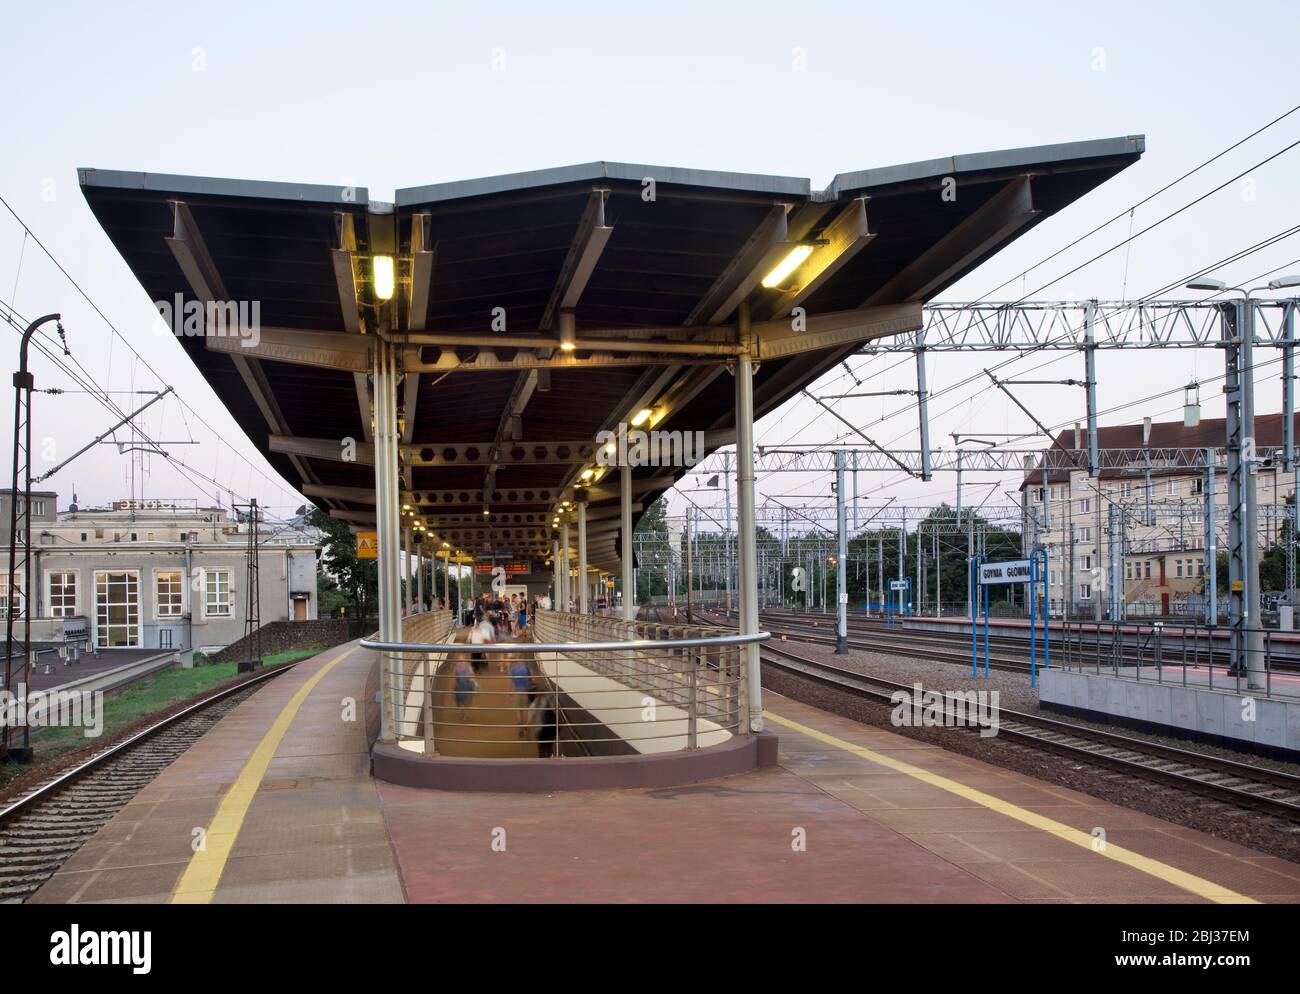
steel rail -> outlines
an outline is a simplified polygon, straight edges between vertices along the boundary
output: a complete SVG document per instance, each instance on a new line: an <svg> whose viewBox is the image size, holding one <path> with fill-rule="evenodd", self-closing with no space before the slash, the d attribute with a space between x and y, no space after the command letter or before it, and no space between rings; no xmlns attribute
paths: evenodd
<svg viewBox="0 0 1300 994"><path fill-rule="evenodd" d="M29 794L0 810L0 826L5 824L38 802L47 800L108 760L120 755L162 731L235 694L280 675L295 666L296 662L275 667L207 697L117 743L35 789Z"/></svg>

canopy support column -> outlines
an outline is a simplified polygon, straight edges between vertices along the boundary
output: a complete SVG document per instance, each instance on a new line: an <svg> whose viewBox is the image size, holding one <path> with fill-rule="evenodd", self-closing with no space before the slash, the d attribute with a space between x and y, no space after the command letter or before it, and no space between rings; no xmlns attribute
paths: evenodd
<svg viewBox="0 0 1300 994"><path fill-rule="evenodd" d="M402 570L403 578L405 615L410 616L413 611L413 595L412 572L413 558L411 529L407 528L403 530L404 559Z"/></svg>
<svg viewBox="0 0 1300 994"><path fill-rule="evenodd" d="M424 558L421 551L416 551L416 558L415 556L417 610L423 611L425 602L424 587L424 572L423 568ZM418 550L422 547L416 546Z"/></svg>
<svg viewBox="0 0 1300 994"><path fill-rule="evenodd" d="M561 600L560 609L567 612L570 610L570 603L572 599L572 579L570 575L570 523L564 519L561 524L561 565L560 578Z"/></svg>
<svg viewBox="0 0 1300 994"><path fill-rule="evenodd" d="M387 343L381 340L374 344L372 375L373 381L374 454L379 609L379 633L382 641L401 641L399 544L400 528L398 517L398 454L395 352ZM395 672L392 659L385 659L381 665L381 738L392 739L395 733L396 702L402 699L401 673Z"/></svg>
<svg viewBox="0 0 1300 994"><path fill-rule="evenodd" d="M635 618L633 572L632 515L631 466L624 464L619 467L620 479L621 512L620 521L620 543L621 575L623 595L623 620L630 621Z"/></svg>
<svg viewBox="0 0 1300 994"><path fill-rule="evenodd" d="M587 502L585 498L576 501L577 511L578 561L579 613L586 615L589 610L589 580L587 572L587 541L586 524Z"/></svg>
<svg viewBox="0 0 1300 994"><path fill-rule="evenodd" d="M739 333L741 349L735 367L735 382L737 445L737 511L739 570L739 602L740 632L745 635L759 632L758 618L754 494L753 385L752 338L748 304L742 302L739 313ZM761 732L763 728L761 681L758 643L745 645L748 725L751 732Z"/></svg>

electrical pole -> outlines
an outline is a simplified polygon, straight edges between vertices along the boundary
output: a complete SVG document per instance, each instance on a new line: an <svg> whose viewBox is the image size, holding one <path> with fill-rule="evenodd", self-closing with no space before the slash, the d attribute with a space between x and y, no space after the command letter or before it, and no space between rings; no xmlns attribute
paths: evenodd
<svg viewBox="0 0 1300 994"><path fill-rule="evenodd" d="M837 451L835 456L836 460L837 536L838 540L837 557L837 633L835 654L847 654L847 579L846 575L847 553L847 534L846 511L844 494L845 474L845 460L843 451Z"/></svg>
<svg viewBox="0 0 1300 994"><path fill-rule="evenodd" d="M6 595L6 653L4 690L10 694L25 695L30 682L32 569L31 528L31 395L34 389L34 378L28 367L28 351L31 337L41 325L55 320L60 339L64 341L64 352L68 354L60 313L51 313L36 319L24 330L20 343L19 368L13 375L15 402L9 553L9 569L5 579ZM0 740L0 758L24 763L32 761L29 724L23 720L21 746L14 743L9 722L4 722ZM15 694L13 683L14 655L21 652L22 685ZM21 642L14 637L15 620L21 614L24 618ZM22 554L19 562L17 542L22 533ZM22 586L17 586L21 575Z"/></svg>

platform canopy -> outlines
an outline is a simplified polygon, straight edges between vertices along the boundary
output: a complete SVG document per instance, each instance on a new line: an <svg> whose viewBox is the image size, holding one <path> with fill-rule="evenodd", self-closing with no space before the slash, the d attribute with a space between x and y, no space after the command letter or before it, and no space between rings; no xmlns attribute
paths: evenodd
<svg viewBox="0 0 1300 994"><path fill-rule="evenodd" d="M391 341L398 353L401 498L427 527L422 541L472 551L491 546L534 558L550 551L549 522L589 475L589 564L612 571L618 568L618 474L597 466L598 433L642 418L641 430L703 432L706 451L734 440L735 399L726 368L738 351L742 309L750 321L755 417L768 413L868 341L921 327L921 306L1020 235L1137 160L1145 147L1139 136L950 157L841 174L818 192L807 179L603 162L402 189L393 204L371 202L366 189L81 169L80 183L90 208L154 302L221 301L256 306L257 335L181 335L179 343L256 446L293 486L337 518L365 528L375 516L370 376L375 342ZM642 507L687 471L680 466L639 466L632 475L636 502ZM394 259L394 289L386 301L382 260L377 284L375 257Z"/></svg>

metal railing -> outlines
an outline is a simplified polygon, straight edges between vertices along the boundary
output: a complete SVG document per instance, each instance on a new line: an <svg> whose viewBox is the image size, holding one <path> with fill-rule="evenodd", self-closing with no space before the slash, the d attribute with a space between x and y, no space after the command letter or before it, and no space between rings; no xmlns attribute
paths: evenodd
<svg viewBox="0 0 1300 994"><path fill-rule="evenodd" d="M409 638L427 624L417 615L405 620L403 642L362 639L362 647L380 652L385 735L409 750L426 754L508 758L661 753L717 745L746 730L746 646L766 639L768 634L738 635L703 626L679 626L540 610L530 630L537 642L466 644L467 631L427 641Z"/></svg>
<svg viewBox="0 0 1300 994"><path fill-rule="evenodd" d="M1279 649L1283 659L1283 668L1294 670L1294 644L1278 645L1275 629L1251 628L1240 636L1256 646L1247 652L1248 670L1232 665L1232 633L1225 627L1212 627L1191 622L1162 622L1146 625L1118 622L1093 622L1072 621L1053 623L1060 632L1052 661L1066 670L1116 676L1143 682L1173 683L1235 692L1262 692L1262 696L1300 696L1300 688L1293 688L1291 680L1275 686Z"/></svg>

